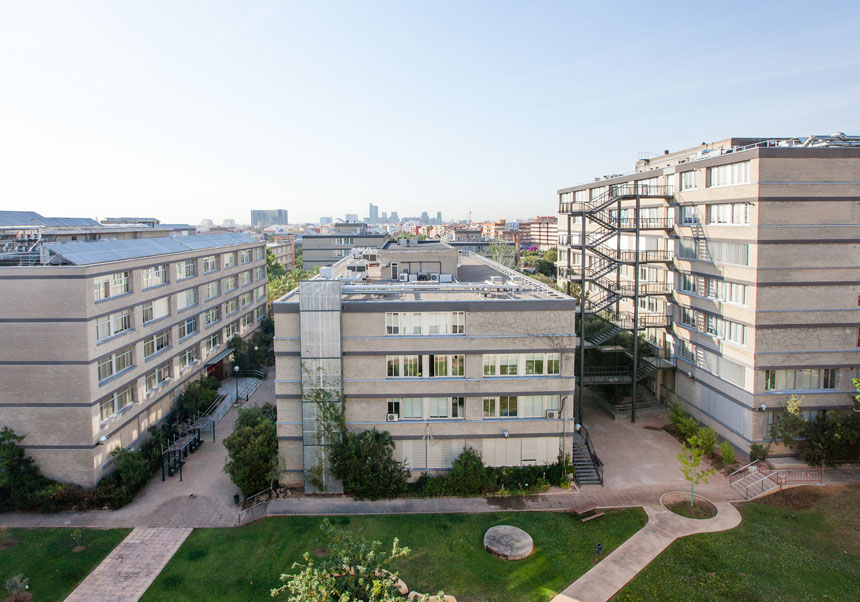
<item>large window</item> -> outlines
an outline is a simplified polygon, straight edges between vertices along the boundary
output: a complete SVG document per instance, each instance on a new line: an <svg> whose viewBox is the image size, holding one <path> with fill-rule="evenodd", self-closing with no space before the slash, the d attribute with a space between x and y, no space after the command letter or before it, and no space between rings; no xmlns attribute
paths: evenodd
<svg viewBox="0 0 860 602"><path fill-rule="evenodd" d="M256 289L256 294L255 296L256 300L263 299L266 295L266 288L265 286L261 286Z"/></svg>
<svg viewBox="0 0 860 602"><path fill-rule="evenodd" d="M94 300L98 301L114 297L125 294L129 292L129 272L120 272L105 276L96 278L93 283L94 291Z"/></svg>
<svg viewBox="0 0 860 602"><path fill-rule="evenodd" d="M203 288L203 295L204 301L215 297L220 294L220 286L218 280L207 283Z"/></svg>
<svg viewBox="0 0 860 602"><path fill-rule="evenodd" d="M170 362L165 362L147 373L145 376L145 391L148 393L169 380L171 373L171 369Z"/></svg>
<svg viewBox="0 0 860 602"><path fill-rule="evenodd" d="M259 260L263 259L265 254L265 250L261 247L259 247L254 249L254 256L255 260Z"/></svg>
<svg viewBox="0 0 860 602"><path fill-rule="evenodd" d="M240 264L245 264L251 262L252 252L249 248L248 250L244 250L239 253L240 259Z"/></svg>
<svg viewBox="0 0 860 602"><path fill-rule="evenodd" d="M216 348L222 344L222 335L220 330L209 337L204 341L204 354L208 355Z"/></svg>
<svg viewBox="0 0 860 602"><path fill-rule="evenodd" d="M237 265L237 259L235 251L230 253L224 253L222 256L222 265L224 269L233 267Z"/></svg>
<svg viewBox="0 0 860 602"><path fill-rule="evenodd" d="M483 354L483 374L488 377L499 376L515 376L519 375L530 376L555 375L560 374L560 353L526 353L522 354Z"/></svg>
<svg viewBox="0 0 860 602"><path fill-rule="evenodd" d="M198 332L198 320L197 316L193 316L188 318L184 321L179 324L178 330L179 338L182 339Z"/></svg>
<svg viewBox="0 0 860 602"><path fill-rule="evenodd" d="M169 328L144 339L144 357L147 358L168 347L169 343Z"/></svg>
<svg viewBox="0 0 860 602"><path fill-rule="evenodd" d="M205 312L205 325L208 326L220 320L220 307L214 307Z"/></svg>
<svg viewBox="0 0 860 602"><path fill-rule="evenodd" d="M386 312L386 335L460 335L465 334L465 312Z"/></svg>
<svg viewBox="0 0 860 602"><path fill-rule="evenodd" d="M177 294L177 310L181 310L196 305L198 302L198 293L196 288L192 288Z"/></svg>
<svg viewBox="0 0 860 602"><path fill-rule="evenodd" d="M218 270L216 256L212 255L203 258L203 272L204 274L216 271Z"/></svg>
<svg viewBox="0 0 860 602"><path fill-rule="evenodd" d="M679 287L680 291L695 294L697 293L697 286L696 288L697 279L694 275L686 273L679 273Z"/></svg>
<svg viewBox="0 0 860 602"><path fill-rule="evenodd" d="M106 420L127 406L134 402L134 383L130 383L114 393L107 399L100 403L100 416L102 421Z"/></svg>
<svg viewBox="0 0 860 602"><path fill-rule="evenodd" d="M253 269L254 275L254 280L258 280L263 279L265 275L263 267L258 267Z"/></svg>
<svg viewBox="0 0 860 602"><path fill-rule="evenodd" d="M242 293L239 298L239 302L240 306L244 308L249 305L252 301L252 296L250 292Z"/></svg>
<svg viewBox="0 0 860 602"><path fill-rule="evenodd" d="M712 204L707 206L707 223L710 225L718 225L722 224L735 225L749 225L749 204L745 203L725 203L723 204Z"/></svg>
<svg viewBox="0 0 860 602"><path fill-rule="evenodd" d="M233 337L239 334L239 321L234 321L228 325L225 329L225 340L229 340Z"/></svg>
<svg viewBox="0 0 860 602"><path fill-rule="evenodd" d="M238 300L235 298L224 304L224 315L227 316L232 314L238 311Z"/></svg>
<svg viewBox="0 0 860 602"><path fill-rule="evenodd" d="M126 310L115 313L98 318L96 322L96 338L100 341L120 333L131 330L132 326L131 310Z"/></svg>
<svg viewBox="0 0 860 602"><path fill-rule="evenodd" d="M237 288L237 276L230 276L222 280L222 289L224 293L231 291Z"/></svg>
<svg viewBox="0 0 860 602"><path fill-rule="evenodd" d="M176 268L177 280L180 280L196 276L197 271L196 260L190 259L189 260L181 261L176 263Z"/></svg>
<svg viewBox="0 0 860 602"><path fill-rule="evenodd" d="M680 175L680 191L692 190L698 188L698 173L695 169L690 171L682 172Z"/></svg>
<svg viewBox="0 0 860 602"><path fill-rule="evenodd" d="M461 354L433 354L431 355L414 355L386 356L386 374L388 378L409 377L465 377L465 356Z"/></svg>
<svg viewBox="0 0 860 602"><path fill-rule="evenodd" d="M705 321L705 329L707 333L721 339L726 340L741 345L745 345L746 327L742 325L711 314L707 314Z"/></svg>
<svg viewBox="0 0 860 602"><path fill-rule="evenodd" d="M389 399L387 405L387 413L395 415L401 420L408 420L461 419L465 417L465 397L416 397L410 398Z"/></svg>
<svg viewBox="0 0 860 602"><path fill-rule="evenodd" d="M483 418L544 418L548 410L559 410L560 404L560 395L521 395L519 396L509 396L487 397L483 398Z"/></svg>
<svg viewBox="0 0 860 602"><path fill-rule="evenodd" d="M199 349L198 345L194 345L184 351L179 357L179 362L180 370L185 371L199 361Z"/></svg>
<svg viewBox="0 0 860 602"><path fill-rule="evenodd" d="M251 282L251 271L250 270L239 273L239 286L245 286Z"/></svg>
<svg viewBox="0 0 860 602"><path fill-rule="evenodd" d="M148 323L166 316L169 314L169 301L168 296L142 304L142 319L144 324Z"/></svg>
<svg viewBox="0 0 860 602"><path fill-rule="evenodd" d="M98 379L100 382L123 371L132 366L132 347L130 346L119 350L108 356L99 360L97 368Z"/></svg>
<svg viewBox="0 0 860 602"><path fill-rule="evenodd" d="M805 368L803 369L789 369L767 370L765 380L765 389L769 391L780 391L824 390L836 389L838 369L834 368Z"/></svg>
<svg viewBox="0 0 860 602"><path fill-rule="evenodd" d="M142 283L142 287L143 289L167 283L168 279L168 265L160 265L143 269L141 273Z"/></svg>
<svg viewBox="0 0 860 602"><path fill-rule="evenodd" d="M750 183L750 161L746 161L737 163L707 168L707 187L713 187L746 184Z"/></svg>
<svg viewBox="0 0 860 602"><path fill-rule="evenodd" d="M746 285L722 280L715 278L706 278L707 290L707 296L722 301L742 305L746 305Z"/></svg>

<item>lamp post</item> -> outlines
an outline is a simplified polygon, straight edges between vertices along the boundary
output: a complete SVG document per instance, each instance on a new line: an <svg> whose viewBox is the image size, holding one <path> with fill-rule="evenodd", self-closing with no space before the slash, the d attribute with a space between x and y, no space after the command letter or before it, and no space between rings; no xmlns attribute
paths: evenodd
<svg viewBox="0 0 860 602"><path fill-rule="evenodd" d="M254 357L256 362L259 362L259 353L258 355L259 348L260 347L256 346L254 348L255 353Z"/></svg>
<svg viewBox="0 0 860 602"><path fill-rule="evenodd" d="M239 399L238 384L239 368L236 364L233 369L236 386L236 402L238 405Z"/></svg>

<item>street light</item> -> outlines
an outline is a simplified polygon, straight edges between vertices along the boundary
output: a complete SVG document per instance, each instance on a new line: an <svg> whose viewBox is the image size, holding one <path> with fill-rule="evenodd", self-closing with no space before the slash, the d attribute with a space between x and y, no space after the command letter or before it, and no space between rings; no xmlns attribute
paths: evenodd
<svg viewBox="0 0 860 602"><path fill-rule="evenodd" d="M239 368L236 364L233 369L234 370L234 374L236 386L236 402L238 405L239 399L238 384Z"/></svg>

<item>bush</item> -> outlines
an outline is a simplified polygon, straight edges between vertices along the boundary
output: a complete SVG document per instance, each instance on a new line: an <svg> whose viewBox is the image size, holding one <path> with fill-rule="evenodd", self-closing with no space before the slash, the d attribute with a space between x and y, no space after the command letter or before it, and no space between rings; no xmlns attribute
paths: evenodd
<svg viewBox="0 0 860 602"><path fill-rule="evenodd" d="M375 428L357 433L345 433L341 442L331 447L329 456L333 475L343 482L344 491L362 499L376 499L397 497L405 492L407 488L408 471L404 468L404 464L395 460L393 456L394 442L388 431L379 431Z"/></svg>
<svg viewBox="0 0 860 602"><path fill-rule="evenodd" d="M699 428L699 422L694 418L688 415L681 407L678 403L673 403L670 408L669 417L671 422L676 429L689 441L692 437L696 435Z"/></svg>
<svg viewBox="0 0 860 602"><path fill-rule="evenodd" d="M766 448L761 444L756 443L750 446L750 461L758 460L763 461L766 459L768 452Z"/></svg>
<svg viewBox="0 0 860 602"><path fill-rule="evenodd" d="M35 509L32 505L37 496L42 499L40 492L52 482L41 474L33 459L26 455L24 448L18 443L26 437L18 435L11 429L5 426L0 432L0 511Z"/></svg>
<svg viewBox="0 0 860 602"><path fill-rule="evenodd" d="M211 377L201 377L200 379L189 383L177 399L176 409L174 410L173 419L177 421L187 420L195 416L199 413L208 410L219 394L217 392L221 382L217 378Z"/></svg>
<svg viewBox="0 0 860 602"><path fill-rule="evenodd" d="M236 422L233 430L241 428L254 426L263 420L268 420L274 424L276 421L276 407L272 404L268 403L258 407L244 408L239 410Z"/></svg>
<svg viewBox="0 0 860 602"><path fill-rule="evenodd" d="M119 508L131 502L135 496L145 485L152 474L147 460L141 451L132 451L118 447L110 454L114 459L114 474L117 481L117 487L113 501L112 508Z"/></svg>
<svg viewBox="0 0 860 602"><path fill-rule="evenodd" d="M462 453L453 461L451 471L448 476L449 494L467 496L472 495L480 495L491 492L495 489L495 478L491 471L484 465L481 455L471 447L466 447Z"/></svg>
<svg viewBox="0 0 860 602"><path fill-rule="evenodd" d="M811 465L825 464L832 466L847 462L856 462L860 456L860 415L852 413L846 416L836 411L829 411L817 421L808 422L803 431L803 439L798 445L800 458Z"/></svg>
<svg viewBox="0 0 860 602"><path fill-rule="evenodd" d="M725 440L719 444L723 468L728 471L729 467L734 464L735 460L734 448L729 441Z"/></svg>
<svg viewBox="0 0 860 602"><path fill-rule="evenodd" d="M695 435L689 438L689 442L693 445L697 446L710 456L713 456L713 451L718 441L718 436L715 430L709 427L702 426L697 429Z"/></svg>
<svg viewBox="0 0 860 602"><path fill-rule="evenodd" d="M234 484L247 496L253 495L270 487L277 478L278 472L278 444L275 423L269 420L263 419L250 426L238 426L224 441L224 445L228 451L229 458L224 468Z"/></svg>

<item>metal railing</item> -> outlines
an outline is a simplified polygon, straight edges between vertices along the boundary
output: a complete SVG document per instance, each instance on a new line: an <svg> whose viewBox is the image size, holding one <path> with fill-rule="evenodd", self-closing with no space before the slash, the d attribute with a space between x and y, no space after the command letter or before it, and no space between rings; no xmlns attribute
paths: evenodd
<svg viewBox="0 0 860 602"><path fill-rule="evenodd" d="M584 440L593 465L597 473L601 486L604 485L603 467L604 465L597 455L592 442L588 431L586 427L582 425L579 425L579 433Z"/></svg>
<svg viewBox="0 0 860 602"><path fill-rule="evenodd" d="M731 484L746 477L748 472L750 472L749 468L757 464L760 460L755 460L730 473L729 478L730 485Z"/></svg>
<svg viewBox="0 0 860 602"><path fill-rule="evenodd" d="M268 503L271 499L273 491L269 488L245 499L238 514L238 523L240 526L248 524L261 518L265 517Z"/></svg>
<svg viewBox="0 0 860 602"><path fill-rule="evenodd" d="M767 474L762 474L761 478L745 486L745 499L751 499L751 493L753 497L760 495L773 488L779 485L779 482L776 473L771 473ZM758 487L758 491L756 491L755 487Z"/></svg>

